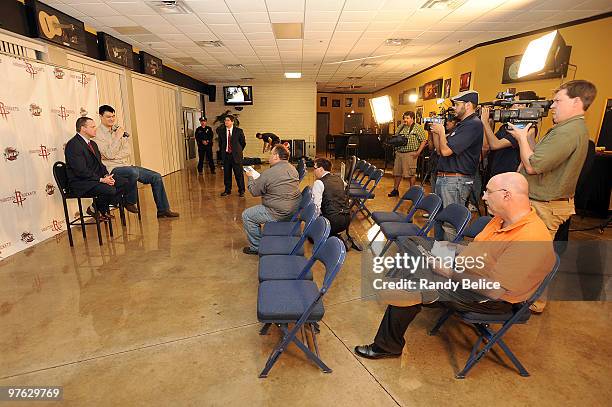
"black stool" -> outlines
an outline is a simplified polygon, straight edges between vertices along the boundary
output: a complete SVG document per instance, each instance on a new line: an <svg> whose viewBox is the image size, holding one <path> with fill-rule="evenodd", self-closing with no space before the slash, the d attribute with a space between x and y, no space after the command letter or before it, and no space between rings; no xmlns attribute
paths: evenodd
<svg viewBox="0 0 612 407"><path fill-rule="evenodd" d="M335 156L336 143L335 139L331 134L327 134L326 137L326 157L327 157L329 153L330 157L333 153L333 158L337 158Z"/></svg>
<svg viewBox="0 0 612 407"><path fill-rule="evenodd" d="M349 157L353 155L358 156L359 143L360 139L358 135L353 135L348 138L348 140L345 151L345 157Z"/></svg>
<svg viewBox="0 0 612 407"><path fill-rule="evenodd" d="M91 222L87 223L85 222L85 218L94 218L97 230L99 245L103 245L101 234L99 215L98 209L94 206L95 212L94 216L84 215L83 212L81 199L88 198L96 199L98 195L89 194L78 196L70 191L68 187L68 179L66 171L66 163L59 161L53 164L53 174L61 195L62 199L66 223L70 246L73 247L73 239L72 237L71 226L80 223L84 240L86 236L85 224L92 224ZM79 211L79 219L77 219L70 221L67 204L67 199L77 199ZM112 223L111 220L104 220L103 222L108 224L109 231L111 238L113 235Z"/></svg>

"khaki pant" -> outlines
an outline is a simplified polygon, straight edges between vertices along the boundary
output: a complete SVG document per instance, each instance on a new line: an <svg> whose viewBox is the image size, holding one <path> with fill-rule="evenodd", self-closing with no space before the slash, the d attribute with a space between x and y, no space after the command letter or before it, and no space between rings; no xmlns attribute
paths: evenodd
<svg viewBox="0 0 612 407"><path fill-rule="evenodd" d="M408 178L416 176L417 158L413 158L412 156L415 152L396 152L393 171L393 175L397 177L402 176L400 177Z"/></svg>
<svg viewBox="0 0 612 407"><path fill-rule="evenodd" d="M537 214L542 220L548 229L552 239L554 239L560 225L562 224L574 214L575 214L574 199L571 198L567 201L540 201L530 200L531 205L535 210ZM545 290L540 298L534 302L530 308L532 312L541 313L546 306L548 294L548 290Z"/></svg>

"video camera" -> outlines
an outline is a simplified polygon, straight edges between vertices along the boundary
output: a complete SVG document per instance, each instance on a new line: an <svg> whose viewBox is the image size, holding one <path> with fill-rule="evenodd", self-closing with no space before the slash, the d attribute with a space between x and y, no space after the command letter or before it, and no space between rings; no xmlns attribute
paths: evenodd
<svg viewBox="0 0 612 407"><path fill-rule="evenodd" d="M434 123L445 125L447 120L454 120L455 116L454 111L451 107L445 109L444 107L440 107L440 111L439 111L438 115L423 118L424 126L425 131L431 131L431 124Z"/></svg>
<svg viewBox="0 0 612 407"><path fill-rule="evenodd" d="M495 101L481 103L480 106L492 106L493 108L490 116L494 122L505 123L511 123L520 128L524 128L530 123L536 123L542 118L548 116L548 112L553 102L552 100L544 100L536 95L535 92L529 91L516 93L509 91L505 91L497 93ZM510 108L514 104L526 105L527 107L514 109Z"/></svg>

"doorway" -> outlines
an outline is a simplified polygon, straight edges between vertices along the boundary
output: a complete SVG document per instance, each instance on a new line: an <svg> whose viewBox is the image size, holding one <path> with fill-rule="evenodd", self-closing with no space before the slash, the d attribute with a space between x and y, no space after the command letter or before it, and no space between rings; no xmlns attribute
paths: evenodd
<svg viewBox="0 0 612 407"><path fill-rule="evenodd" d="M326 146L326 137L329 133L330 119L330 112L317 112L317 123L316 144L316 154L318 155L325 154Z"/></svg>
<svg viewBox="0 0 612 407"><path fill-rule="evenodd" d="M196 158L196 151L195 130L199 124L198 120L200 113L196 110L183 108L183 131L185 154L186 160L188 161Z"/></svg>

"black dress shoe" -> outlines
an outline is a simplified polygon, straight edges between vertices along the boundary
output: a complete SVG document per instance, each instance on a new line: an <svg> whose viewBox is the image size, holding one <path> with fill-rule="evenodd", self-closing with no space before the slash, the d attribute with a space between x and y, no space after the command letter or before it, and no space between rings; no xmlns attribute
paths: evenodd
<svg viewBox="0 0 612 407"><path fill-rule="evenodd" d="M227 196L231 194L231 191L225 191L219 195L223 196Z"/></svg>
<svg viewBox="0 0 612 407"><path fill-rule="evenodd" d="M395 189L393 189L388 195L388 197L395 197L399 196L399 191Z"/></svg>
<svg viewBox="0 0 612 407"><path fill-rule="evenodd" d="M244 192L240 192L239 195L239 197L244 197L245 193Z"/></svg>
<svg viewBox="0 0 612 407"><path fill-rule="evenodd" d="M127 204L124 206L127 211L133 213L138 213L138 209L137 205L133 204L129 203L131 204Z"/></svg>
<svg viewBox="0 0 612 407"><path fill-rule="evenodd" d="M165 210L167 211L159 212L157 214L157 218L175 218L179 217L179 213L171 211L172 210Z"/></svg>
<svg viewBox="0 0 612 407"><path fill-rule="evenodd" d="M249 255L258 255L258 251L249 247L244 247L243 249L243 253Z"/></svg>
<svg viewBox="0 0 612 407"><path fill-rule="evenodd" d="M374 344L370 344L368 345L356 346L354 350L358 356L370 359L393 358L400 357L401 353L398 354L386 352Z"/></svg>

